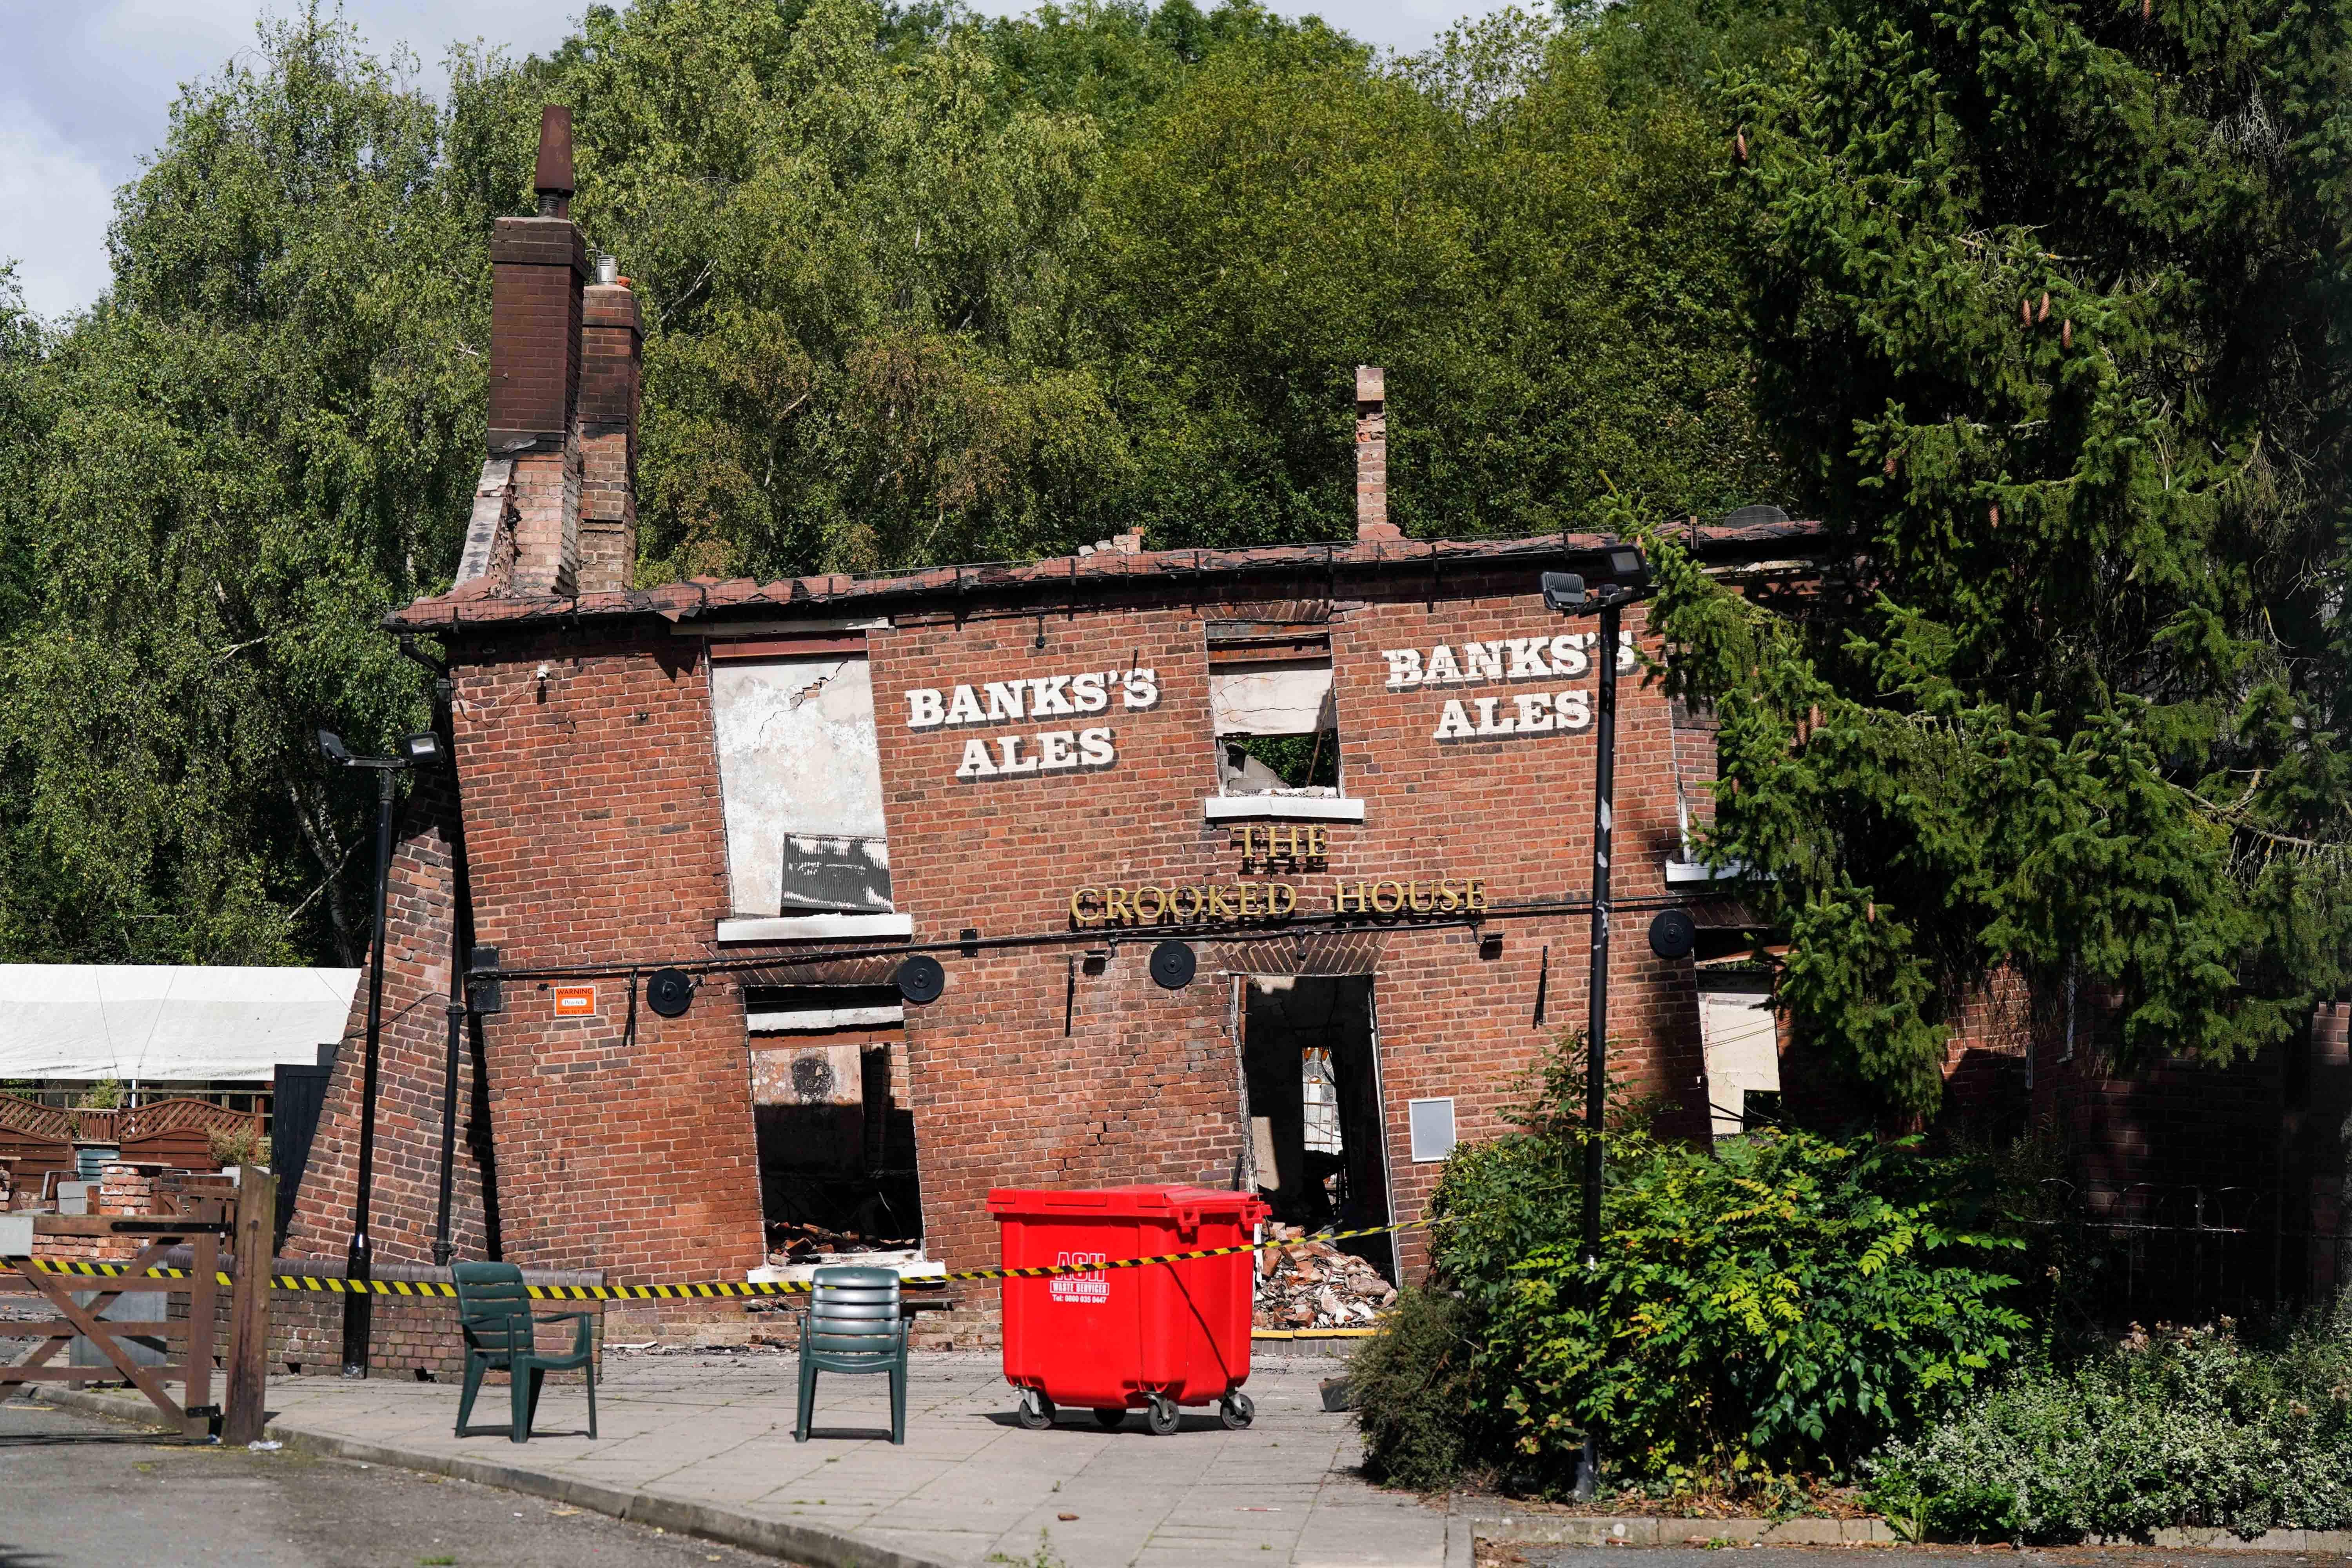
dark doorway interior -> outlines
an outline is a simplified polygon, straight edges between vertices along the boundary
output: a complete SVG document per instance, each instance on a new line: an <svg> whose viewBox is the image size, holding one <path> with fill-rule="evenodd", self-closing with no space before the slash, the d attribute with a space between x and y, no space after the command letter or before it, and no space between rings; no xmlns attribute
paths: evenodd
<svg viewBox="0 0 2352 1568"><path fill-rule="evenodd" d="M1255 976L1245 982L1243 1023L1244 1061L1257 1189L1283 1223L1344 1229L1387 1225L1390 1220L1370 979L1367 976ZM1397 1278L1392 1237L1375 1236L1338 1243L1342 1249L1367 1259L1392 1281Z"/></svg>
<svg viewBox="0 0 2352 1568"><path fill-rule="evenodd" d="M812 1261L842 1250L918 1248L922 1241L912 1114L906 1102L903 1039L896 991L838 986L751 994L752 1087L763 1215L772 1262Z"/></svg>

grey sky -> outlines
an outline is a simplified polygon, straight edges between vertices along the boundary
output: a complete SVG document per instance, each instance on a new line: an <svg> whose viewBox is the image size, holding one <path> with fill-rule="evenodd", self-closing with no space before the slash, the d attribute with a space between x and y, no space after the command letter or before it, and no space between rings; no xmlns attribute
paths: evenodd
<svg viewBox="0 0 2352 1568"><path fill-rule="evenodd" d="M0 0L0 32L9 42L0 58L0 259L14 259L28 306L50 316L86 307L109 283L103 239L114 189L135 175L141 158L160 144L179 83L208 74L254 44L256 17L296 11L300 0ZM422 82L438 87L443 52L453 39L478 37L520 54L546 49L564 35L583 6L555 0L345 0L344 12L379 54L402 42L420 59ZM1423 48L1459 14L1494 8L1494 0L1275 0L1270 8L1288 16L1315 12L1367 42L1405 50ZM1027 0L982 0L974 8L997 15L1028 9Z"/></svg>

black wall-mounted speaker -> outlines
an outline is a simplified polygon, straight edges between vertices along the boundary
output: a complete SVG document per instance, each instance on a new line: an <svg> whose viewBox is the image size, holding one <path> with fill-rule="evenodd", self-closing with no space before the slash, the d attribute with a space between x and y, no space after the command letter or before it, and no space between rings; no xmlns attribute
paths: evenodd
<svg viewBox="0 0 2352 1568"><path fill-rule="evenodd" d="M1649 944L1656 956L1669 960L1681 959L1690 954L1695 947L1696 930L1695 921L1685 910L1671 909L1659 912L1650 924L1648 934Z"/></svg>
<svg viewBox="0 0 2352 1568"><path fill-rule="evenodd" d="M895 983L901 994L908 1002L921 1005L936 1000L944 991L945 974L943 967L936 958L922 953L906 958L895 971Z"/></svg>
<svg viewBox="0 0 2352 1568"><path fill-rule="evenodd" d="M662 968L646 977L645 993L648 1007L659 1016L674 1018L684 1015L690 1006L695 988L694 979L677 968Z"/></svg>
<svg viewBox="0 0 2352 1568"><path fill-rule="evenodd" d="M1150 972L1154 982L1164 988L1171 990L1181 989L1189 984L1196 973L1196 955L1190 944L1176 941L1165 941L1155 945L1150 957Z"/></svg>

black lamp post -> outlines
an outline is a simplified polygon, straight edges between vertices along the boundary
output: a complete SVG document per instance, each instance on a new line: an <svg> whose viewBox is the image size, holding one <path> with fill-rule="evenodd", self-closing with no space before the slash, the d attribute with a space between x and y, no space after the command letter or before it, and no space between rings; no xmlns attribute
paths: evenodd
<svg viewBox="0 0 2352 1568"><path fill-rule="evenodd" d="M1541 577L1546 605L1560 612L1598 611L1596 753L1589 992L1587 1084L1582 1183L1582 1251L1588 1279L1597 1279L1601 1217L1610 942L1611 872L1617 679L1621 639L1620 611L1647 583L1647 568L1638 548L1613 545L1598 552L1594 582L1579 574L1548 573ZM1597 1489L1597 1452L1593 1436L1587 1433L1580 1458L1574 1495L1588 1500Z"/></svg>
<svg viewBox="0 0 2352 1568"><path fill-rule="evenodd" d="M355 756L332 731L318 731L320 752L331 763L376 773L378 780L378 816L372 941L356 1199L347 1257L347 1279L355 1282L372 1279L372 1247L369 1232L379 1070L383 983L387 929L388 889L396 775L412 768L433 765L444 759L441 742L431 731L413 734L400 742L400 755L385 757ZM354 1291L343 1297L342 1373L347 1379L367 1376L372 1321L372 1296Z"/></svg>

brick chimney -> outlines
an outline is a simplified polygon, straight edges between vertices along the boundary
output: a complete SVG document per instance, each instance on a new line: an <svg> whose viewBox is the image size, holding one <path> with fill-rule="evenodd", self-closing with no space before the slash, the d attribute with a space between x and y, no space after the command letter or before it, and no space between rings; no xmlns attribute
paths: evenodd
<svg viewBox="0 0 2352 1568"><path fill-rule="evenodd" d="M642 331L638 304L625 279L619 278L611 256L596 258L596 281L584 289L579 411L583 458L578 587L583 594L625 590L632 586L637 546L634 488L639 413Z"/></svg>
<svg viewBox="0 0 2352 1568"><path fill-rule="evenodd" d="M568 215L573 186L570 110L553 104L543 109L536 181L538 216L498 218L491 241L493 280L488 444L491 458L512 458L511 497L514 562L509 593L571 595L578 591L582 454L577 420L582 354L583 286L589 270L584 241Z"/></svg>
<svg viewBox="0 0 2352 1568"><path fill-rule="evenodd" d="M1402 539L1402 530L1389 521L1387 500L1387 442L1383 368L1360 364L1356 369L1356 398L1357 537L1360 542L1391 541Z"/></svg>

